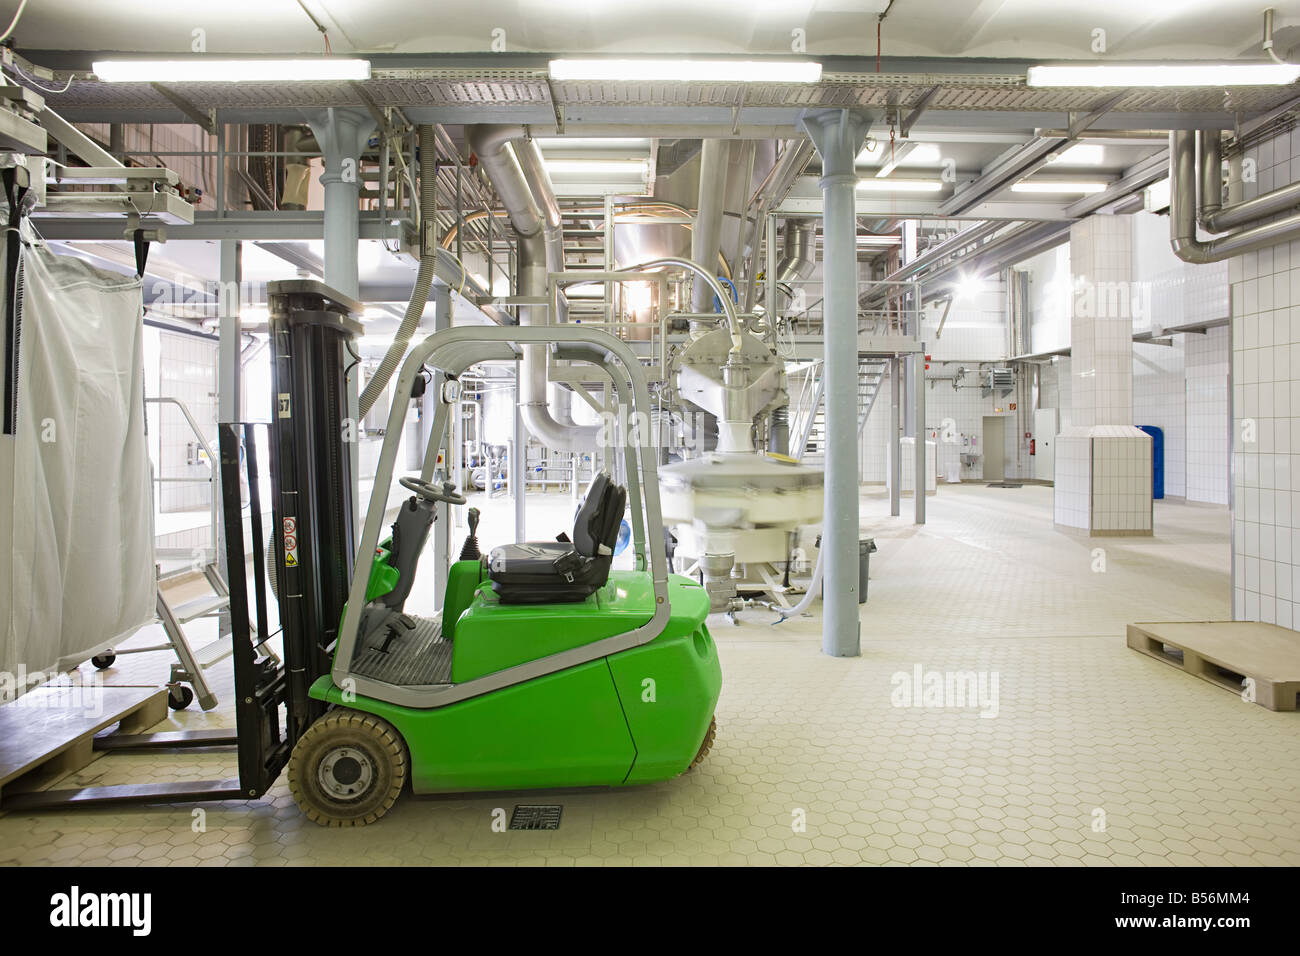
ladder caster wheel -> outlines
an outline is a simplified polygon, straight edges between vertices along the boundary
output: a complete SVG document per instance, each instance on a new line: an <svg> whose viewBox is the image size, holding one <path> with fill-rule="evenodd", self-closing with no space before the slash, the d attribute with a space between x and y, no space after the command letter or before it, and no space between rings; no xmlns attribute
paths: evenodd
<svg viewBox="0 0 1300 956"><path fill-rule="evenodd" d="M107 651L101 654L91 657L91 663L98 669L103 670L112 666L116 659L116 655L111 651Z"/></svg>
<svg viewBox="0 0 1300 956"><path fill-rule="evenodd" d="M180 685L173 685L169 687L168 698L169 707L174 710L182 710L189 706L194 700L194 693L188 686Z"/></svg>

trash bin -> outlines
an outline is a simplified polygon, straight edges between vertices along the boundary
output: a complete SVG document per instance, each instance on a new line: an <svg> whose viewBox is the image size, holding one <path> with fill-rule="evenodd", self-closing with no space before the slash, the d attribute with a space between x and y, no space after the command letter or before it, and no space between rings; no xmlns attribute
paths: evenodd
<svg viewBox="0 0 1300 956"><path fill-rule="evenodd" d="M859 580L858 584L859 596L859 604L866 604L869 573L869 555L878 550L873 538L859 539ZM816 539L815 545L819 550L822 545L822 537L819 533ZM824 577L823 579L823 599L824 597Z"/></svg>
<svg viewBox="0 0 1300 956"><path fill-rule="evenodd" d="M870 554L878 550L873 538L859 540L859 604L864 604L867 600Z"/></svg>

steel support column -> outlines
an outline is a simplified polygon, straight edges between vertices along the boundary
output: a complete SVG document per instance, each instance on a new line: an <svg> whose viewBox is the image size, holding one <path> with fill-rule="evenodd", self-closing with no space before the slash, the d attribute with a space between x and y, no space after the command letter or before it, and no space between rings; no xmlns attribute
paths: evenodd
<svg viewBox="0 0 1300 956"><path fill-rule="evenodd" d="M926 518L927 455L925 416L925 357L923 353L914 353L911 358L912 367L913 403L914 407L915 473L914 489L915 497L915 524L925 524Z"/></svg>
<svg viewBox="0 0 1300 956"><path fill-rule="evenodd" d="M375 126L374 118L364 111L330 108L309 118L309 123L321 149L324 171L320 178L324 191L323 219L325 283L344 296L357 298L359 293L358 250L360 231L359 208L360 173L360 154ZM359 444L354 440L350 445L353 485L353 514L356 524L355 533L359 538L364 511L356 478L360 473ZM359 390L359 362L347 376L348 419L355 424L354 434L360 436Z"/></svg>
<svg viewBox="0 0 1300 956"><path fill-rule="evenodd" d="M890 430L889 434L890 490L890 515L897 517L901 512L901 491L900 487L901 477L901 423L900 419L901 407L901 377L902 363L898 357L894 355L889 364L891 387Z"/></svg>
<svg viewBox="0 0 1300 956"><path fill-rule="evenodd" d="M858 347L855 189L857 181L854 160L871 125L870 117L845 110L804 111L798 123L808 133L822 159L823 228L824 240L823 286L826 459L823 534L823 653L833 656L857 656L860 652L860 626L858 597L859 527L857 411L857 359Z"/></svg>
<svg viewBox="0 0 1300 956"><path fill-rule="evenodd" d="M222 240L219 249L219 281L217 299L219 329L217 398L218 402L218 423L232 423L241 421L243 412L242 375L242 320L240 311L242 300L242 246L238 240ZM218 567L224 579L229 581L223 526L219 522L214 531L217 537L211 544ZM230 613L227 607L219 613L219 635L226 635L230 629ZM220 500L220 468L218 474L210 492ZM258 542L254 547L263 547L264 543Z"/></svg>
<svg viewBox="0 0 1300 956"><path fill-rule="evenodd" d="M324 171L320 178L324 191L325 283L348 297L356 297L358 290L357 262L359 229L360 154L375 126L374 119L364 111L331 108L310 118L310 124L322 151Z"/></svg>
<svg viewBox="0 0 1300 956"><path fill-rule="evenodd" d="M450 505L443 503L436 506L438 520L433 525L435 609L442 609L451 560L453 513ZM453 466L455 459L460 407L458 402L449 407L450 413L446 435L437 436L443 455L443 474L446 480L458 481ZM435 280L431 296L434 307L434 332L451 328L452 305L450 287ZM426 445L431 436L426 432L433 427L434 411L441 405L443 386L446 380L442 372L433 376L426 393L424 425L421 436Z"/></svg>
<svg viewBox="0 0 1300 956"><path fill-rule="evenodd" d="M524 426L522 411L521 362L515 362L515 411L513 417L512 439L509 456L508 484L514 507L514 541L526 541L526 494L525 475L527 432Z"/></svg>

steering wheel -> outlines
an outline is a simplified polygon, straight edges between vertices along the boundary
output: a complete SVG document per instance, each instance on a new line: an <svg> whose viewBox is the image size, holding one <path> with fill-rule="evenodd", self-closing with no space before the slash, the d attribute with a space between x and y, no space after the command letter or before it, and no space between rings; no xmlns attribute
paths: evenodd
<svg viewBox="0 0 1300 956"><path fill-rule="evenodd" d="M431 482L427 482L417 477L402 477L398 482L402 487L412 492L418 497L426 501L436 503L440 502L458 505L463 505L467 503L467 499L456 492L454 482L444 482L440 485Z"/></svg>

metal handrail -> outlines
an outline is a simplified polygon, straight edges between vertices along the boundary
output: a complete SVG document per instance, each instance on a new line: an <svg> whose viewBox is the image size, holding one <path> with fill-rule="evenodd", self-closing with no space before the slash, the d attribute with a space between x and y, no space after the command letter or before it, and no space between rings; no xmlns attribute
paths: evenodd
<svg viewBox="0 0 1300 956"><path fill-rule="evenodd" d="M145 397L146 404L172 404L178 408L194 434L207 458L208 477L200 479L196 478L185 478L169 479L156 474L153 480L157 483L196 483L202 481L210 484L212 491L210 498L210 544L215 556L217 545L217 530L219 518L217 489L217 461L212 451L211 445L203 434L197 421L184 401L171 396ZM159 463L161 469L161 459Z"/></svg>

